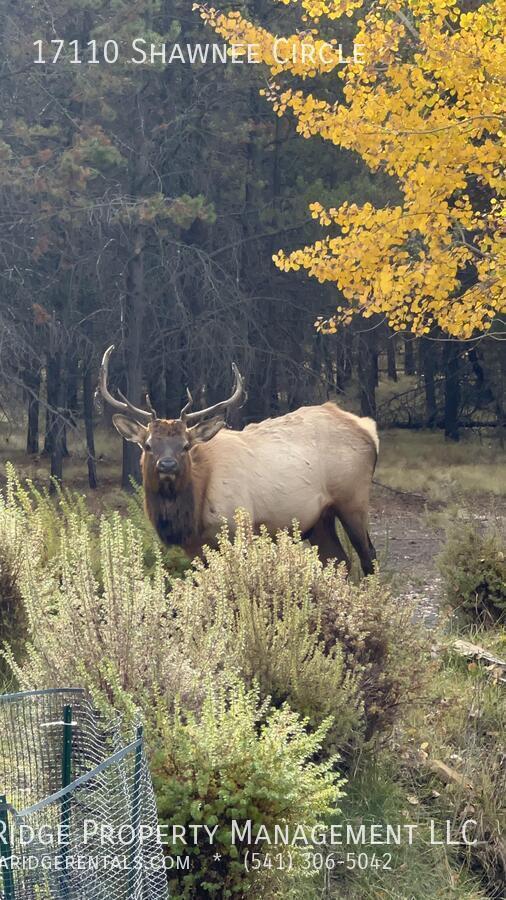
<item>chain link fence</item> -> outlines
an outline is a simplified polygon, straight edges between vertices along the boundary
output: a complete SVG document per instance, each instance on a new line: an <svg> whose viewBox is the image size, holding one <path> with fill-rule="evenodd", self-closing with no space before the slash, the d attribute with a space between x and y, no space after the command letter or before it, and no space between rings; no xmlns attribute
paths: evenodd
<svg viewBox="0 0 506 900"><path fill-rule="evenodd" d="M124 744L118 719L106 717L95 710L84 690L70 688L0 695L0 883L2 900L167 900L168 895L162 848L158 837L155 798L143 746L142 729L138 727L134 741Z"/></svg>

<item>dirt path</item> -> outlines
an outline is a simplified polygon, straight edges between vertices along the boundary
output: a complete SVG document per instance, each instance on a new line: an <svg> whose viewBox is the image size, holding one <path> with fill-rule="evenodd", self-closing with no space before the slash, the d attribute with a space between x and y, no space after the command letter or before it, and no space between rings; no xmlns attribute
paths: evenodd
<svg viewBox="0 0 506 900"><path fill-rule="evenodd" d="M413 494L399 494L375 484L371 509L371 534L383 569L393 576L394 587L412 602L415 616L424 619L429 626L436 623L443 600L442 593L442 582L437 569L436 559L445 537L444 530L431 524L427 512L434 510L444 510L444 504L430 503ZM506 498L493 498L493 505L487 497L469 497L469 511L478 528L485 526L492 521L502 523L506 527ZM490 515L492 504L494 512Z"/></svg>
<svg viewBox="0 0 506 900"><path fill-rule="evenodd" d="M444 536L443 530L429 526L425 514L427 503L416 495L395 493L385 488L375 486L372 502L370 521L372 538L383 569L393 576L393 583L412 603L415 616L425 619L429 625L436 622L441 601L441 580L436 567L436 557L440 550Z"/></svg>

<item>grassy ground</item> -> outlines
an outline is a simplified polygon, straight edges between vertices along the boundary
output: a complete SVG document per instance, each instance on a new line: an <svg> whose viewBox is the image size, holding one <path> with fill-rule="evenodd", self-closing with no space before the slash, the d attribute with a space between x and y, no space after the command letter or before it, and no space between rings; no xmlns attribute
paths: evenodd
<svg viewBox="0 0 506 900"><path fill-rule="evenodd" d="M112 506L122 511L126 509L125 495L120 486L122 449L121 440L114 429L97 428L95 437L97 464L98 487L97 491L91 491L88 484L87 457L84 436L79 428L68 433L68 446L70 455L64 461L64 485L78 492L85 494L91 506L97 513L108 507ZM5 463L9 461L13 464L21 477L32 479L38 486L49 485L50 459L43 453L36 456L27 456L24 446L25 439L23 434L9 431L4 423L0 422L0 480L5 473Z"/></svg>
<svg viewBox="0 0 506 900"><path fill-rule="evenodd" d="M428 500L447 502L460 496L467 497L477 494L499 496L506 496L506 452L490 429L476 433L469 430L464 433L458 443L446 442L441 432L393 430L381 434L380 454L375 479L393 488L423 494Z"/></svg>

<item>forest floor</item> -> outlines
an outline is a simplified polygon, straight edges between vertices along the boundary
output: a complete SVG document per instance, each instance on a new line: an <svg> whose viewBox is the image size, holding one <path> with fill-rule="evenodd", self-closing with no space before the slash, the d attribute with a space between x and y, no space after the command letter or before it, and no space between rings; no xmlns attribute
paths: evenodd
<svg viewBox="0 0 506 900"><path fill-rule="evenodd" d="M433 501L417 493L401 492L376 484L374 488L371 505L370 526L371 535L383 572L391 578L393 587L398 589L413 604L414 616L423 619L429 627L435 625L443 602L441 577L438 570L437 558L444 544L447 528L458 520L475 523L477 529L493 528L506 534L506 497L492 494L471 494L457 505L454 501Z"/></svg>
<svg viewBox="0 0 506 900"><path fill-rule="evenodd" d="M370 532L382 568L392 579L393 587L401 586L403 595L413 604L414 615L424 619L428 625L434 625L437 619L441 601L441 579L438 572L436 559L444 540L445 533L444 528L435 526L427 520L427 504L416 495L395 493L385 487L376 486L372 498L370 520Z"/></svg>

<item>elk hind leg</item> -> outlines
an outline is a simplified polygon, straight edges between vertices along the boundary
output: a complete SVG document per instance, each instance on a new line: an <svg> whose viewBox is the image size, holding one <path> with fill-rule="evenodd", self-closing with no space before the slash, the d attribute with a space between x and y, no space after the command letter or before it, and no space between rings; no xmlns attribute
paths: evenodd
<svg viewBox="0 0 506 900"><path fill-rule="evenodd" d="M310 531L303 536L309 540L312 545L318 547L318 554L321 561L324 564L330 560L335 560L339 563L344 561L349 572L350 566L348 557L344 550L336 532L335 525L335 512L333 507L324 511L319 519Z"/></svg>
<svg viewBox="0 0 506 900"><path fill-rule="evenodd" d="M358 555L364 575L369 575L374 573L374 561L376 558L376 552L369 535L367 528L366 518L362 510L349 510L339 509L338 516L352 544Z"/></svg>

